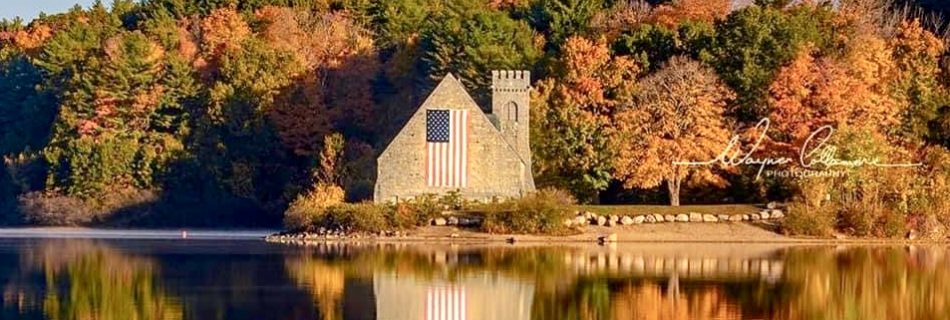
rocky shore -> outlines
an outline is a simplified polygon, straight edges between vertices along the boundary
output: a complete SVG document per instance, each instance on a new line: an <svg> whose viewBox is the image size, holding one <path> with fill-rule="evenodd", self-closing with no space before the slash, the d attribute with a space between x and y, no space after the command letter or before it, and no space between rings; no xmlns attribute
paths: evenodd
<svg viewBox="0 0 950 320"><path fill-rule="evenodd" d="M396 230L389 230L372 233L358 232L342 229L319 228L310 232L284 232L271 235L264 239L269 242L303 245L328 241L376 240L393 241L503 241L511 242L520 241L612 242L621 241L650 241L650 235L656 236L655 241L741 241L753 239L770 239L782 236L751 224L772 224L785 217L785 212L777 206L770 205L756 213L727 213L717 214L693 212L676 214L599 214L588 211L576 211L571 218L565 219L564 224L577 231L577 234L560 236L500 235L488 234L476 231L482 220L478 217L460 216L452 212L446 212L443 217L429 220L429 226L410 231ZM731 226L724 229L710 226L718 224ZM737 234L735 228L742 228L741 232ZM636 231L638 227L644 230Z"/></svg>

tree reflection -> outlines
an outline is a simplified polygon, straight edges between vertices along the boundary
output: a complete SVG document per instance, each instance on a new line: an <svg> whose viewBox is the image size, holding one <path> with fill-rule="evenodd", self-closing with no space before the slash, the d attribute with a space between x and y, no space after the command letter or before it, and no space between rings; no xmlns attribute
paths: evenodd
<svg viewBox="0 0 950 320"><path fill-rule="evenodd" d="M86 240L71 240L67 241L45 241L36 248L21 253L21 262L27 271L41 273L45 283L43 298L31 297L41 302L43 314L49 319L182 319L182 307L173 299L167 296L157 284L157 269L154 262L149 259L128 255L97 242Z"/></svg>
<svg viewBox="0 0 950 320"><path fill-rule="evenodd" d="M341 311L345 280L344 268L338 265L333 265L326 261L307 256L303 257L288 258L285 263L290 277L296 281L298 285L309 289L324 320L332 320L343 319Z"/></svg>
<svg viewBox="0 0 950 320"><path fill-rule="evenodd" d="M345 247L319 249L307 255L288 257L285 262L288 272L297 283L311 292L325 319L351 318L355 315L379 313L393 319L419 319L430 315L431 310L445 310L470 316L492 314L507 319L920 319L944 319L950 312L950 262L945 247L856 246L852 247L806 246L779 247L755 252L735 250L725 254L700 250L690 252L636 248L629 250L609 248L471 248L444 246L370 247L363 248ZM354 279L374 282L375 292L362 292L357 296L347 293ZM351 299L362 301L367 309L348 310L340 305ZM431 302L433 288L450 302ZM526 305L527 312L493 313L499 310L513 310Z"/></svg>
<svg viewBox="0 0 950 320"><path fill-rule="evenodd" d="M787 258L787 269L785 281L790 287L786 295L778 297L784 299L776 302L778 317L789 319L940 319L950 316L950 272L945 247L917 248L913 247L856 247L837 250L820 248L789 251Z"/></svg>

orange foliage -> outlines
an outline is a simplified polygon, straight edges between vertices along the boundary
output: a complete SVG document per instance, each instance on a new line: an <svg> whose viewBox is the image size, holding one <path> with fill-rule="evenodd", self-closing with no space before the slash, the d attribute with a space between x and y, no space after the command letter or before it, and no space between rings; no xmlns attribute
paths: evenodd
<svg viewBox="0 0 950 320"><path fill-rule="evenodd" d="M29 52L40 48L53 34L53 29L47 25L43 24L37 24L39 25L34 25L27 29L8 32L0 32L0 41L10 44L17 49Z"/></svg>
<svg viewBox="0 0 950 320"><path fill-rule="evenodd" d="M826 125L868 127L876 132L885 132L897 122L897 115L903 103L890 95L890 82L894 77L896 69L885 41L873 36L865 35L853 40L851 47L843 57L837 59L817 57L813 49L806 48L787 66L781 69L771 87L769 100L772 107L772 118L776 129L790 137L785 142L798 143L807 138L814 130Z"/></svg>
<svg viewBox="0 0 950 320"><path fill-rule="evenodd" d="M226 52L235 50L240 48L244 40L251 36L251 30L247 23L234 8L220 8L214 10L200 22L201 30L201 43L204 53L209 57L215 59Z"/></svg>
<svg viewBox="0 0 950 320"><path fill-rule="evenodd" d="M727 15L731 5L729 0L673 0L671 2L657 6L654 11L652 20L656 23L667 27L674 28L682 22L687 21L691 21L712 22Z"/></svg>
<svg viewBox="0 0 950 320"><path fill-rule="evenodd" d="M296 59L307 67L307 73L301 76L293 87L277 98L277 105L270 112L283 142L297 153L303 155L311 155L319 151L322 138L336 127L346 127L370 130L374 127L370 122L373 110L372 81L379 67L372 38L369 32L356 24L343 13L319 13L269 6L256 11L257 16L263 23L261 37L271 46L294 53Z"/></svg>
<svg viewBox="0 0 950 320"><path fill-rule="evenodd" d="M683 57L674 57L658 72L641 80L635 105L622 111L617 118L620 134L618 139L615 177L621 180L625 187L652 188L666 182L673 206L679 205L679 192L682 180L691 178L691 182L723 186L727 182L713 173L711 165L693 166L673 165L674 161L707 161L716 157L726 146L731 134L724 115L728 103L735 95L721 82L713 71L697 62Z"/></svg>
<svg viewBox="0 0 950 320"><path fill-rule="evenodd" d="M565 75L561 81L567 85L561 87L562 93L580 105L586 106L589 112L586 114L597 119L589 119L593 121L610 120L602 118L611 116L617 105L624 101L611 99L607 95L613 95L619 97L629 97L632 93L632 88L623 84L635 79L640 70L638 65L632 60L626 57L612 57L607 44L603 41L594 42L580 37L572 37L566 40L564 57L562 61ZM581 121L585 119L576 119Z"/></svg>
<svg viewBox="0 0 950 320"><path fill-rule="evenodd" d="M895 36L890 42L896 61L898 69L902 71L898 76L909 75L934 75L939 73L939 65L938 61L947 49L946 43L929 31L925 30L917 19L910 21L903 21L898 25Z"/></svg>

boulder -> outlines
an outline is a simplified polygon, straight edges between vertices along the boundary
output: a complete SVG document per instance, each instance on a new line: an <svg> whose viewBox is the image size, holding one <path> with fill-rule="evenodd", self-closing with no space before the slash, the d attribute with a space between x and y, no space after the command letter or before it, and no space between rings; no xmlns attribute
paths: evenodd
<svg viewBox="0 0 950 320"><path fill-rule="evenodd" d="M610 215L608 218L610 223L615 224L619 223L620 217L616 215Z"/></svg>
<svg viewBox="0 0 950 320"><path fill-rule="evenodd" d="M596 222L597 222L596 224L600 226L606 226L608 222L608 220L606 217L602 216L598 216Z"/></svg>
<svg viewBox="0 0 950 320"><path fill-rule="evenodd" d="M760 220L761 218L759 214L754 213L749 215L750 220Z"/></svg>
<svg viewBox="0 0 950 320"><path fill-rule="evenodd" d="M772 209L770 213L770 217L773 219L777 219L782 218L785 216L783 211L779 209Z"/></svg>
<svg viewBox="0 0 950 320"><path fill-rule="evenodd" d="M573 224L578 226L585 225L589 223L589 219L582 215L578 215L580 216L575 216L573 220Z"/></svg>
<svg viewBox="0 0 950 320"><path fill-rule="evenodd" d="M748 214L742 214L741 216L741 220L744 221L749 221L750 219L750 215Z"/></svg>
<svg viewBox="0 0 950 320"><path fill-rule="evenodd" d="M652 215L656 221L657 222L664 222L665 220L664 216L659 214L652 214Z"/></svg>
<svg viewBox="0 0 950 320"><path fill-rule="evenodd" d="M741 222L742 220L742 215L733 215L729 217L729 221L732 222Z"/></svg>
<svg viewBox="0 0 950 320"><path fill-rule="evenodd" d="M722 222L728 221L730 220L730 216L725 214L718 214L717 217L719 221L724 221Z"/></svg>
<svg viewBox="0 0 950 320"><path fill-rule="evenodd" d="M664 215L664 220L667 222L674 222L676 218L675 216L671 214L666 214L668 215Z"/></svg>
<svg viewBox="0 0 950 320"><path fill-rule="evenodd" d="M702 217L702 221L705 222L718 222L719 220L717 217L711 214L703 214Z"/></svg>
<svg viewBox="0 0 950 320"><path fill-rule="evenodd" d="M690 220L689 216L686 214L679 214L675 216L675 221L680 222L689 222Z"/></svg>
<svg viewBox="0 0 950 320"><path fill-rule="evenodd" d="M623 216L620 220L620 224L623 225L630 225L634 224L634 220L628 216Z"/></svg>
<svg viewBox="0 0 950 320"><path fill-rule="evenodd" d="M689 218L689 221L692 222L702 222L703 220L703 215L699 213L692 212L688 214Z"/></svg>
<svg viewBox="0 0 950 320"><path fill-rule="evenodd" d="M653 215L646 215L645 217L645 221L648 223L656 223L657 221L655 216Z"/></svg>
<svg viewBox="0 0 950 320"><path fill-rule="evenodd" d="M768 202L766 206L767 209L775 209L779 208L779 204L777 202L773 201L769 202Z"/></svg>
<svg viewBox="0 0 950 320"><path fill-rule="evenodd" d="M433 225L438 226L444 226L447 224L447 220L444 218L440 217L433 219Z"/></svg>
<svg viewBox="0 0 950 320"><path fill-rule="evenodd" d="M574 219L566 218L562 223L564 226L568 227L572 227L574 224Z"/></svg>
<svg viewBox="0 0 950 320"><path fill-rule="evenodd" d="M770 214L769 210L763 210L759 212L759 215L761 219L768 219L770 218Z"/></svg>
<svg viewBox="0 0 950 320"><path fill-rule="evenodd" d="M446 219L447 221L447 225L453 226L455 225L459 225L459 218L452 216L451 216Z"/></svg>
<svg viewBox="0 0 950 320"><path fill-rule="evenodd" d="M645 217L641 215L639 215L634 217L633 216L633 220L632 218L634 224L641 224L645 222Z"/></svg>

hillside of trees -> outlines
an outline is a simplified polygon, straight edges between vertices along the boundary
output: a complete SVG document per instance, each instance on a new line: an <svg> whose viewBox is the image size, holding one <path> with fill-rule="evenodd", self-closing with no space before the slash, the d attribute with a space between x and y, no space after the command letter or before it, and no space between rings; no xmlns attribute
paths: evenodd
<svg viewBox="0 0 950 320"><path fill-rule="evenodd" d="M820 208L812 199L835 186L854 186L841 199L926 199L950 180L950 57L943 28L886 0L841 0L837 6L819 1L757 0L756 4L733 11L728 0L245 0L120 0L43 16L31 22L3 21L0 25L0 171L0 223L61 224L244 226L277 224L291 201L320 184L338 185L349 202L372 199L376 157L439 78L452 71L485 107L492 69L533 70L532 139L537 185L567 190L580 201L590 203L708 203L792 200ZM845 180L756 178L757 167L673 167L673 159L711 159L726 146L734 132L746 132L764 118L772 119L771 128L759 151L783 154L822 125L839 127L839 157L873 156L895 162L925 163L910 174L899 171L855 173ZM901 202L903 220L915 220L908 204ZM887 187L922 191L908 196ZM867 219L878 221L891 213L883 213Z"/></svg>

